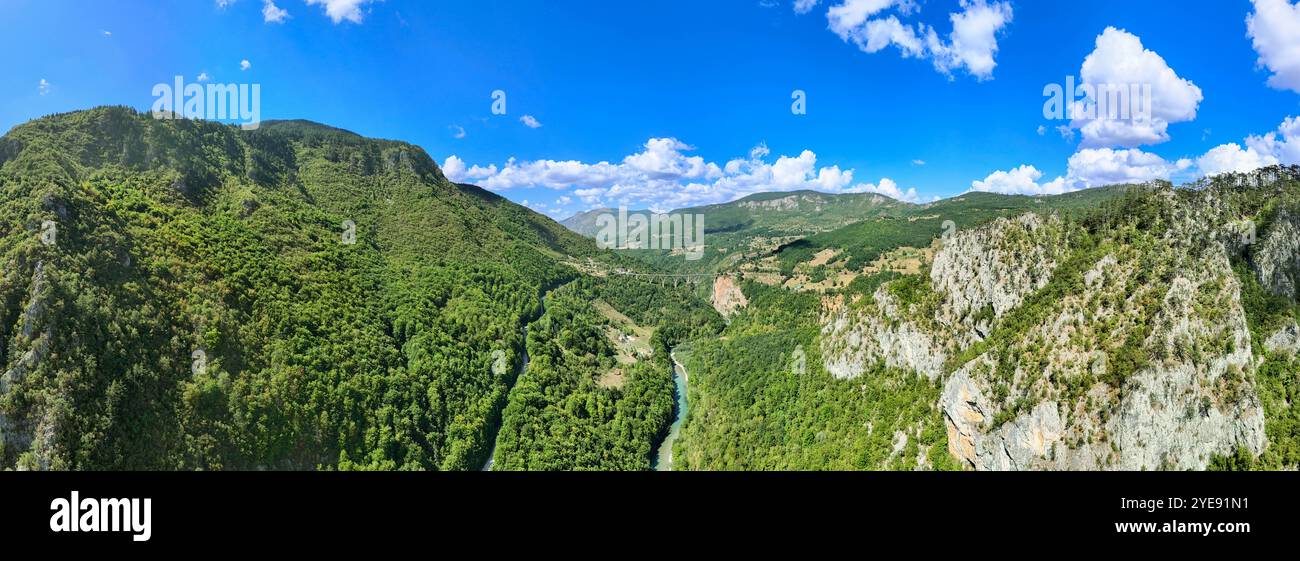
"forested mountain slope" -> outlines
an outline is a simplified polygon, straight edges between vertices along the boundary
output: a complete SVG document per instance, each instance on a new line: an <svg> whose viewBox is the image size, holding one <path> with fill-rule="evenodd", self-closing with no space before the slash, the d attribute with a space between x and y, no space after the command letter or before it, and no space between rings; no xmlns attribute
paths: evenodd
<svg viewBox="0 0 1300 561"><path fill-rule="evenodd" d="M578 271L636 267L542 216L475 187L450 183L424 151L407 143L375 140L308 122L268 122L255 132L206 122L158 120L125 108L111 107L51 116L16 127L0 140L0 353L0 468L41 469L476 469L487 458L524 350L521 327L542 315L542 293L584 276Z"/></svg>

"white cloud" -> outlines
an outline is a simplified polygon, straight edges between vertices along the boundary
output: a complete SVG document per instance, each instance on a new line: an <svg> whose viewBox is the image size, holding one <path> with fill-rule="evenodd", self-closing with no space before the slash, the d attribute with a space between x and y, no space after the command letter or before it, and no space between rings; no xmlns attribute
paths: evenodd
<svg viewBox="0 0 1300 561"><path fill-rule="evenodd" d="M574 195L579 197L583 202L588 204L597 205L601 203L605 190L600 188L589 188L587 189L578 189L574 191Z"/></svg>
<svg viewBox="0 0 1300 561"><path fill-rule="evenodd" d="M1188 170L1193 164L1192 160L1182 159L1171 163L1157 155L1136 149L1119 150L1107 148L1100 149L1082 149L1070 157L1067 182L1071 189L1087 188L1126 183L1142 183L1157 179L1168 179L1177 173Z"/></svg>
<svg viewBox="0 0 1300 561"><path fill-rule="evenodd" d="M1300 165L1300 118L1290 117L1285 120L1276 133L1270 133L1264 136L1248 139L1248 143L1256 144L1260 149L1268 150L1274 153L1281 163L1289 165Z"/></svg>
<svg viewBox="0 0 1300 561"><path fill-rule="evenodd" d="M665 139L651 139L645 143L643 152L628 156L624 160L625 165L654 179L669 179L673 178L694 179L714 179L722 175L721 169L714 164L706 164L702 158L697 156L689 157L683 155L682 151L693 151L693 147L672 138Z"/></svg>
<svg viewBox="0 0 1300 561"><path fill-rule="evenodd" d="M234 3L237 0L215 0L216 7L219 9L223 9Z"/></svg>
<svg viewBox="0 0 1300 561"><path fill-rule="evenodd" d="M805 14L811 11L813 7L820 3L820 0L794 0L794 11L799 14Z"/></svg>
<svg viewBox="0 0 1300 561"><path fill-rule="evenodd" d="M574 197L593 207L623 205L662 211L705 204L726 202L759 192L797 190L814 190L833 193L876 192L904 200L919 200L916 190L902 191L892 180L882 179L879 184L853 184L854 170L831 166L818 166L816 153L805 149L795 156L779 156L773 161L767 160L771 152L763 143L750 150L749 156L730 160L723 166L688 153L695 148L675 138L653 138L645 142L641 151L627 156L617 163L542 160L522 162L511 159L503 166L469 166L457 156L449 157L443 166L445 174L455 182L472 182L492 190L541 187L565 191L571 189Z"/></svg>
<svg viewBox="0 0 1300 561"><path fill-rule="evenodd" d="M898 0L842 0L840 4L830 7L826 13L830 28L844 40L848 41L853 37L858 28L867 23L869 18L899 4ZM799 11L800 5L796 3L795 10ZM806 9L810 10L813 5L807 5Z"/></svg>
<svg viewBox="0 0 1300 561"><path fill-rule="evenodd" d="M105 37L110 37L112 36L112 32L107 30L104 30L100 33Z"/></svg>
<svg viewBox="0 0 1300 561"><path fill-rule="evenodd" d="M997 171L982 180L972 182L971 190L976 191L1022 195L1047 195L1064 193L1069 190L1066 186L1064 178L1058 178L1050 182L1041 184L1037 182L1044 175L1033 166L1023 165L1009 171Z"/></svg>
<svg viewBox="0 0 1300 561"><path fill-rule="evenodd" d="M543 126L536 118L531 115L525 115L520 118L520 122L526 126L533 129L540 128Z"/></svg>
<svg viewBox="0 0 1300 561"><path fill-rule="evenodd" d="M920 196L914 188L910 188L904 192L892 179L886 178L882 178L877 184L863 183L842 191L848 193L874 193L886 196L896 200L915 203L920 201Z"/></svg>
<svg viewBox="0 0 1300 561"><path fill-rule="evenodd" d="M1053 195L1089 188L1128 183L1143 183L1158 179L1168 180L1175 175L1189 171L1195 164L1189 159L1182 159L1172 162L1166 160L1157 155L1136 149L1084 148L1069 158L1067 174L1047 182L1040 182L1044 174L1032 165L1023 165L1008 171L996 171L983 180L972 181L971 190L1008 194L1031 195Z"/></svg>
<svg viewBox="0 0 1300 561"><path fill-rule="evenodd" d="M1099 115L1094 119L1076 118L1070 125L1081 130L1084 147L1123 147L1128 148L1165 142L1170 139L1167 131L1169 124L1195 120L1203 95L1201 89L1189 80L1181 78L1159 54L1145 48L1138 36L1109 26L1097 39L1095 50L1084 59L1080 74L1081 84L1096 88L1119 87L1127 89L1136 84L1142 92L1149 85L1150 119L1139 119L1131 115L1129 119L1107 118L1115 115ZM1088 105L1095 106L1104 93L1074 104L1074 114L1077 118ZM1142 105L1132 106L1138 114L1145 112Z"/></svg>
<svg viewBox="0 0 1300 561"><path fill-rule="evenodd" d="M1040 136L1044 136L1046 132L1046 126L1042 125L1038 125L1036 133Z"/></svg>
<svg viewBox="0 0 1300 561"><path fill-rule="evenodd" d="M927 161L920 159L914 159L911 163L915 166L923 166L927 165Z"/></svg>
<svg viewBox="0 0 1300 561"><path fill-rule="evenodd" d="M336 25L345 20L358 24L362 23L363 19L362 7L373 2L375 0L306 0L306 5L322 5L326 14Z"/></svg>
<svg viewBox="0 0 1300 561"><path fill-rule="evenodd" d="M290 17L289 13L285 10L278 7L273 0L264 0L262 12L265 23L282 23ZM338 23L339 19L334 21Z"/></svg>
<svg viewBox="0 0 1300 561"><path fill-rule="evenodd" d="M1012 21L1013 15L1011 5L1005 2L996 2L988 5L982 0L962 2L963 12L951 14L950 18L953 24L953 30L948 47L937 46L932 48L936 53L936 65L942 65L945 71L964 68L978 78L990 78L996 65L995 56L998 50L997 33ZM931 32L930 39L934 37Z"/></svg>
<svg viewBox="0 0 1300 561"><path fill-rule="evenodd" d="M201 72L196 78L196 82L207 82L211 80L211 77L205 72Z"/></svg>
<svg viewBox="0 0 1300 561"><path fill-rule="evenodd" d="M1247 137L1244 148L1235 142L1215 147L1196 160L1201 174L1210 175L1231 172L1244 172L1277 164L1300 165L1300 118L1288 117L1275 132Z"/></svg>
<svg viewBox="0 0 1300 561"><path fill-rule="evenodd" d="M486 167L475 166L467 167L464 161L455 155L447 157L443 165L443 173L450 179L455 182L466 182L480 180L488 178L497 175L498 171L497 167L493 165Z"/></svg>
<svg viewBox="0 0 1300 561"><path fill-rule="evenodd" d="M1278 89L1295 91L1300 94L1300 3L1292 4L1287 0L1253 0L1255 11L1247 16L1248 36L1252 39L1253 47L1259 55L1258 63L1273 73L1267 81L1270 86Z"/></svg>
<svg viewBox="0 0 1300 561"><path fill-rule="evenodd" d="M250 69L251 67L251 62L246 59L240 61L240 67L241 71L245 71Z"/></svg>
<svg viewBox="0 0 1300 561"><path fill-rule="evenodd" d="M49 94L51 90L52 84L45 79L43 77L39 82L38 87L39 95L43 96Z"/></svg>
<svg viewBox="0 0 1300 561"><path fill-rule="evenodd" d="M891 9L906 17L920 10L915 0L843 0L827 10L828 27L843 40L854 44L865 53L876 53L892 45L906 58L929 58L937 70L950 77L954 71L963 69L980 80L991 79L995 66L998 49L997 35L1013 20L1013 9L1008 1L960 0L961 11L949 14L953 28L946 40L940 37L934 28L923 23L910 24L902 22L896 15L877 17ZM796 3L796 12L802 8L811 9L813 5Z"/></svg>
<svg viewBox="0 0 1300 561"><path fill-rule="evenodd" d="M1236 143L1229 143L1212 149L1196 161L1198 168L1202 174L1209 176L1232 172L1246 172L1278 163L1272 155L1258 152L1253 148L1244 149Z"/></svg>
<svg viewBox="0 0 1300 561"><path fill-rule="evenodd" d="M462 127L457 125L452 125L448 128L451 130L453 138L457 139L461 139L466 138L467 134L466 130Z"/></svg>

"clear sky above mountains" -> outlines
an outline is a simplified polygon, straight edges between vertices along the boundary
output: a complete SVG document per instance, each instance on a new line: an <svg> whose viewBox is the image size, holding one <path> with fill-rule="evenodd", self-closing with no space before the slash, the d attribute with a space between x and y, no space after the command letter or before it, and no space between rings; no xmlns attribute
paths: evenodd
<svg viewBox="0 0 1300 561"><path fill-rule="evenodd" d="M1287 0L1109 1L1074 3L1015 0L749 0L630 2L588 1L243 0L139 1L6 0L0 6L0 45L11 56L0 81L0 127L6 128L46 114L108 104L150 109L154 84L184 80L261 85L262 119L305 118L371 135L421 144L455 179L477 183L559 218L595 206L671 208L730 200L753 192L807 188L833 192L875 191L918 202L976 189L1020 193L1057 192L1125 180L1188 180L1201 174L1300 161L1300 48L1300 6ZM1150 122L1055 120L1044 117L1044 87L1068 79L1084 82L1150 84L1153 110ZM496 91L504 93L504 114L493 113Z"/></svg>

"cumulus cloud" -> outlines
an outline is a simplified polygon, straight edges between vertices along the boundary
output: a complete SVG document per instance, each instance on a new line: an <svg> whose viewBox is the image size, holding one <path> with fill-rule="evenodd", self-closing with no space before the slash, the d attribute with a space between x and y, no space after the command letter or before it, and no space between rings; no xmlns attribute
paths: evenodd
<svg viewBox="0 0 1300 561"><path fill-rule="evenodd" d="M265 23L282 23L290 17L288 11L278 7L272 0L264 0L262 12ZM335 20L336 23L340 20Z"/></svg>
<svg viewBox="0 0 1300 561"><path fill-rule="evenodd" d="M1157 155L1136 149L1102 149L1081 149L1069 158L1067 174L1046 182L1040 182L1044 174L1034 166L1024 165L1009 171L996 171L984 179L972 182L971 190L1006 194L1029 195L1055 195L1089 188L1128 183L1143 183L1158 179L1169 179L1177 174L1189 171L1195 164L1189 158L1170 162Z"/></svg>
<svg viewBox="0 0 1300 561"><path fill-rule="evenodd" d="M1247 137L1243 145L1235 143L1220 145L1210 150L1196 161L1198 168L1203 175L1214 175L1232 172L1247 172L1263 167L1280 164L1300 165L1300 118L1288 117L1275 132Z"/></svg>
<svg viewBox="0 0 1300 561"><path fill-rule="evenodd" d="M336 24L338 24L345 20L358 24L362 23L364 16L363 17L362 7L373 2L375 0L306 0L306 5L318 5L322 6L327 16Z"/></svg>
<svg viewBox="0 0 1300 561"><path fill-rule="evenodd" d="M1168 179L1177 173L1188 170L1193 164L1192 160L1185 159L1169 162L1157 155L1136 149L1082 149L1070 157L1067 181L1071 190L1126 183L1142 183L1157 179Z"/></svg>
<svg viewBox="0 0 1300 561"><path fill-rule="evenodd" d="M1259 168L1277 164L1279 162L1270 154L1262 153L1250 147L1243 149L1238 143L1230 143L1213 148L1204 155L1198 158L1196 162L1199 170L1205 175L1209 176L1233 172L1248 172Z"/></svg>
<svg viewBox="0 0 1300 561"><path fill-rule="evenodd" d="M1253 137L1246 142L1260 150L1265 150L1275 155L1281 163L1289 165L1300 165L1300 117L1289 117L1279 127L1277 133L1269 133L1261 137Z"/></svg>
<svg viewBox="0 0 1300 561"><path fill-rule="evenodd" d="M909 16L920 10L915 0L843 0L827 10L828 27L843 40L852 43L866 53L876 53L890 46L896 47L904 57L929 59L937 70L948 76L961 69L981 80L990 79L996 66L997 36L1014 19L1010 2L981 0L960 0L961 11L949 14L953 29L945 40L934 28L923 23L904 23L898 16ZM810 10L816 3L796 2L795 11ZM882 17L890 9L898 13Z"/></svg>
<svg viewBox="0 0 1300 561"><path fill-rule="evenodd" d="M916 203L920 201L920 196L914 188L910 188L905 191L900 188L894 180L887 178L883 178L876 184L867 183L859 184L844 190L845 193L874 193L886 196L897 200Z"/></svg>
<svg viewBox="0 0 1300 561"><path fill-rule="evenodd" d="M531 115L524 115L520 118L520 122L526 126L535 129L540 128L543 126L536 118Z"/></svg>
<svg viewBox="0 0 1300 561"><path fill-rule="evenodd" d="M1252 40L1253 47L1259 55L1258 63L1273 73L1268 80L1268 84L1276 89L1291 90L1300 93L1300 3L1293 4L1288 0L1253 0L1255 11L1247 16L1248 35Z"/></svg>
<svg viewBox="0 0 1300 561"><path fill-rule="evenodd" d="M518 188L547 188L571 192L572 196L591 206L625 206L662 211L705 204L726 202L759 192L794 190L814 190L833 193L876 192L900 199L913 201L920 198L914 190L903 191L891 180L883 179L877 184L854 184L854 170L832 166L819 166L815 152L805 150L794 156L782 155L770 161L770 151L763 143L749 151L748 156L733 159L721 165L689 153L696 148L674 138L651 138L639 150L616 163L542 160L522 162L510 158L504 166L468 166L460 157L450 156L443 165L444 173L454 181L475 183L485 188L497 191Z"/></svg>
<svg viewBox="0 0 1300 561"><path fill-rule="evenodd" d="M251 68L251 62L246 59L240 61L240 67L241 71L245 71Z"/></svg>
<svg viewBox="0 0 1300 561"><path fill-rule="evenodd" d="M49 94L51 90L52 85L47 79L41 78L38 84L38 89L39 95L43 96Z"/></svg>
<svg viewBox="0 0 1300 561"><path fill-rule="evenodd" d="M1083 100L1074 103L1072 127L1081 130L1084 147L1134 147L1167 142L1170 138L1167 131L1169 124L1194 120L1203 97L1202 90L1192 82L1180 77L1157 52L1145 48L1138 37L1124 30L1109 27L1097 37L1095 50L1085 58L1080 74L1080 88L1091 87L1095 93ZM1117 112L1099 111L1097 107L1108 107L1103 97L1108 88L1122 88L1130 93L1135 85L1139 92L1151 92L1139 95L1140 101L1130 97L1130 116L1123 120L1119 107L1112 106ZM1090 106L1096 118L1080 118ZM1150 118L1137 118L1145 113L1149 105Z"/></svg>
<svg viewBox="0 0 1300 561"><path fill-rule="evenodd" d="M972 182L971 190L976 191L1022 195L1045 195L1058 194L1066 192L1065 179L1059 177L1051 182L1040 184L1043 173L1033 166L1023 165L1009 171L996 171L984 179Z"/></svg>

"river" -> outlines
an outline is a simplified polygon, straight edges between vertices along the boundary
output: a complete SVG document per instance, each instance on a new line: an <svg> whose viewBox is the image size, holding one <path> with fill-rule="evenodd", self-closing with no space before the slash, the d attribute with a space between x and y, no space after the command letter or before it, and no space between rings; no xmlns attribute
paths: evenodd
<svg viewBox="0 0 1300 561"><path fill-rule="evenodd" d="M668 435L660 446L653 467L657 471L672 471L673 467L672 451L674 442L678 437L688 411L687 388L688 376L685 369L670 352L670 357L673 367L673 373L676 403L674 408L675 416Z"/></svg>
<svg viewBox="0 0 1300 561"><path fill-rule="evenodd" d="M515 382L517 384L525 372L530 360L527 343L528 335L528 328L526 324L522 329L523 341L523 358L521 366L519 368ZM500 431L504 424L504 406L501 415L501 420L498 427L497 432L493 439L493 444L492 449L486 462L481 469L481 471L490 471L493 469L495 453L497 449ZM507 405L510 390L513 390L513 384L507 392Z"/></svg>

